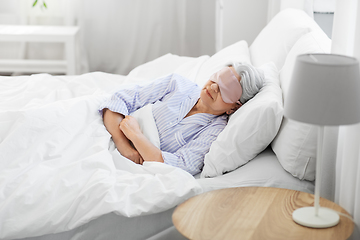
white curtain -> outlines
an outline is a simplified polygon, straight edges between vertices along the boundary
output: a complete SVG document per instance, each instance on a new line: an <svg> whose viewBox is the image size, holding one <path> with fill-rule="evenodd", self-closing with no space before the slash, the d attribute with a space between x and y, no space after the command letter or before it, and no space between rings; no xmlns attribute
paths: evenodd
<svg viewBox="0 0 360 240"><path fill-rule="evenodd" d="M353 216L355 223L355 228L351 240L360 239L360 159L360 124L350 126L341 126L339 132L338 151L336 165L336 177L335 202L344 208ZM335 10L332 43L332 52L336 54L341 54L353 56L360 60L360 3L356 0L337 0Z"/></svg>
<svg viewBox="0 0 360 240"><path fill-rule="evenodd" d="M145 0L105 0L101 1L89 0L78 0L78 23L81 27L84 46L86 50L89 67L89 71L100 71L121 74L126 74L134 67L168 53L180 55L197 57L204 54L209 55L215 53L215 0Z"/></svg>

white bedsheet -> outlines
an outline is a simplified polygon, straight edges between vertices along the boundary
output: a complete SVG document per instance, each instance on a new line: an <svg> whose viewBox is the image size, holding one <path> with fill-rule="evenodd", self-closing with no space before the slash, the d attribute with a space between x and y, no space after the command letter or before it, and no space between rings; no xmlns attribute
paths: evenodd
<svg viewBox="0 0 360 240"><path fill-rule="evenodd" d="M97 112L98 105L116 88L129 83L131 79L104 73L93 73L75 77L56 77L44 74L27 77L0 78L0 238L22 238L66 231L77 227L109 212L131 217L160 212L171 208L192 196L201 193L202 189L194 177L182 170L165 164L146 162L143 166L135 164L124 158L116 150L108 149L111 145L110 136L103 125L101 117ZM198 58L199 67L204 59ZM181 70L186 72L186 65Z"/></svg>

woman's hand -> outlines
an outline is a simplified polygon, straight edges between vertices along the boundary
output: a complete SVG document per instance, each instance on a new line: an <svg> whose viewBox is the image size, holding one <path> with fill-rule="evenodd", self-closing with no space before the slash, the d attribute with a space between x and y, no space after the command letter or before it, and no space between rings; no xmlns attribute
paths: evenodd
<svg viewBox="0 0 360 240"><path fill-rule="evenodd" d="M119 128L121 122L123 121L124 117L123 115L115 112L113 112L107 109L104 109L103 118L105 127L109 132L110 133L118 151L119 151L121 155L131 160L136 163L141 164L143 163L143 159L139 153L131 144L129 140Z"/></svg>
<svg viewBox="0 0 360 240"><path fill-rule="evenodd" d="M130 145L120 144L118 147L115 142L115 144L116 146L121 155L125 157L138 164L143 164L144 160L143 159L137 150Z"/></svg>
<svg viewBox="0 0 360 240"><path fill-rule="evenodd" d="M142 135L142 133L139 125L137 121L134 117L127 115L120 123L120 129L123 133L130 141L134 142L134 140Z"/></svg>
<svg viewBox="0 0 360 240"><path fill-rule="evenodd" d="M136 137L141 136L142 134L140 127L137 121L134 117L128 115L120 122L119 127L121 131L126 137L126 138L132 142L134 141ZM144 160L143 159L137 150L131 146L130 146L122 144L117 147L122 156L123 156L127 158L138 164L142 164Z"/></svg>
<svg viewBox="0 0 360 240"><path fill-rule="evenodd" d="M143 161L149 161L164 162L161 150L153 145L143 134L137 121L134 117L130 116L126 116L121 122L119 127L123 134L131 141L138 152L140 154Z"/></svg>

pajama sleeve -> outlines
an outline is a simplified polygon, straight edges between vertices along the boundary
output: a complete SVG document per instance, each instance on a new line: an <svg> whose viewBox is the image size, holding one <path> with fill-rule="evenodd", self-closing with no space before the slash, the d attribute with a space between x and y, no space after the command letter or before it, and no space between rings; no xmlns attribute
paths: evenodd
<svg viewBox="0 0 360 240"><path fill-rule="evenodd" d="M148 104L153 103L161 99L168 94L174 91L176 84L175 80L173 78L173 74L160 78L159 78L145 85L132 85L122 89L113 94L111 98L102 104L99 109L100 114L106 108L114 112L117 112L125 116Z"/></svg>

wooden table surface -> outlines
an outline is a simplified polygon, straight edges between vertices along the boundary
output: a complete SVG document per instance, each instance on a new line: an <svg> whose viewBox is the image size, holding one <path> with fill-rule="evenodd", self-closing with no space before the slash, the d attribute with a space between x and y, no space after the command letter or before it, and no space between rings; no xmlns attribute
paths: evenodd
<svg viewBox="0 0 360 240"><path fill-rule="evenodd" d="M188 238L197 240L204 239L277 239L275 240L284 239L290 240L303 239L333 239L335 240L346 239L351 235L354 226L351 220L341 215L339 224L333 227L324 229L317 229L309 228L299 225L292 220L292 212L296 209L301 207L314 205L314 197L312 194L286 189L262 187L244 187L242 188L231 188L218 190L205 193L192 198L179 205L175 210L172 217L174 225L178 231ZM330 208L349 215L345 210L338 205L326 199L320 198L320 206Z"/></svg>

